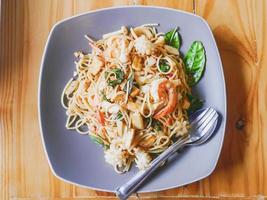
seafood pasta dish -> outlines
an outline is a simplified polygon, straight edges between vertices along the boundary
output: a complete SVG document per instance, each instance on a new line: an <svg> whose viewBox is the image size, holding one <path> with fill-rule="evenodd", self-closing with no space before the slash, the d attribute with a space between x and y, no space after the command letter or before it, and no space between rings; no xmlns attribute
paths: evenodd
<svg viewBox="0 0 267 200"><path fill-rule="evenodd" d="M141 170L145 169L153 159L178 139L188 134L190 126L188 119L188 114L202 107L202 101L192 95L191 89L202 77L206 60L204 47L200 41L194 41L185 56L181 56L179 49L181 45L180 35L177 27L166 33L157 32L157 24L145 24L137 27L128 27L122 26L120 30L105 34L97 41L85 35L90 47L90 53L78 51L74 52L76 58L74 74L66 85L63 91L61 101L67 115L66 128L75 130L81 134L89 135L93 141L103 146L105 159L119 174L128 171L133 163Z"/></svg>

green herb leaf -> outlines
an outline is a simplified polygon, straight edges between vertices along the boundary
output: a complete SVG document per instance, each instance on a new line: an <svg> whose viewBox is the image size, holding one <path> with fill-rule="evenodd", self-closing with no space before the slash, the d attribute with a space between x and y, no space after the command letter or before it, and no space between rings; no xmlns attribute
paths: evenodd
<svg viewBox="0 0 267 200"><path fill-rule="evenodd" d="M92 139L94 143L98 144L103 145L104 143L101 137L94 135L90 135L92 134L89 135L91 139Z"/></svg>
<svg viewBox="0 0 267 200"><path fill-rule="evenodd" d="M194 41L185 56L184 60L186 71L189 77L187 78L189 78L188 82L190 86L193 86L197 84L195 83L198 83L202 76L205 68L206 59L205 54L205 50L203 45L202 42L198 41Z"/></svg>
<svg viewBox="0 0 267 200"><path fill-rule="evenodd" d="M107 81L108 85L114 87L119 84L122 83L123 79L124 81L124 73L121 69L117 68L113 69L112 68L111 72L115 73L115 77L113 76L109 77L109 79ZM110 72L106 72L105 75L106 79L107 77L109 73Z"/></svg>
<svg viewBox="0 0 267 200"><path fill-rule="evenodd" d="M159 67L160 71L163 72L168 72L170 69L170 67L165 60L160 60Z"/></svg>
<svg viewBox="0 0 267 200"><path fill-rule="evenodd" d="M188 112L191 113L192 113L200 109L200 107L201 109L203 105L203 101L196 97L190 94L187 94L187 96L190 102L190 107L188 108Z"/></svg>
<svg viewBox="0 0 267 200"><path fill-rule="evenodd" d="M152 122L152 127L157 131L161 131L162 130L162 126L163 126L161 122L155 119L153 119Z"/></svg>
<svg viewBox="0 0 267 200"><path fill-rule="evenodd" d="M109 148L109 145L105 144L102 138L98 136L90 134L89 136L93 141L93 142L102 146L106 149Z"/></svg>
<svg viewBox="0 0 267 200"><path fill-rule="evenodd" d="M150 117L146 118L144 118L144 123L145 121L146 126L151 122L149 121L153 119Z"/></svg>
<svg viewBox="0 0 267 200"><path fill-rule="evenodd" d="M180 48L180 43L179 32L178 34L177 29L178 28L174 29L166 33L164 38L166 43L169 45L178 49Z"/></svg>
<svg viewBox="0 0 267 200"><path fill-rule="evenodd" d="M123 116L121 112L119 111L116 118L117 119L119 120L122 119Z"/></svg>
<svg viewBox="0 0 267 200"><path fill-rule="evenodd" d="M102 96L102 100L105 101L107 101L111 103L111 100L107 98L106 94L102 91L101 92Z"/></svg>

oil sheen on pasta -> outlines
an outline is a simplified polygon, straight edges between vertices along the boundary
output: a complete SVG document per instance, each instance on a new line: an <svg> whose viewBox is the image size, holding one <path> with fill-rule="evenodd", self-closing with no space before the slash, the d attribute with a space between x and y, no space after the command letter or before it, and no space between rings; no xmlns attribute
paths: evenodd
<svg viewBox="0 0 267 200"><path fill-rule="evenodd" d="M95 41L86 36L92 49L91 53L75 52L76 59L74 75L67 84L62 94L62 104L66 110L67 117L66 128L75 130L81 134L88 134L93 141L103 146L105 159L119 173L128 171L133 162L140 170L145 169L156 156L163 151L182 135L188 134L189 125L187 111L190 105L186 94L191 94L190 87L188 86L183 61L177 48L167 45L163 33L157 33L156 24L148 24L133 28L122 27L117 31L103 35L101 40Z"/></svg>

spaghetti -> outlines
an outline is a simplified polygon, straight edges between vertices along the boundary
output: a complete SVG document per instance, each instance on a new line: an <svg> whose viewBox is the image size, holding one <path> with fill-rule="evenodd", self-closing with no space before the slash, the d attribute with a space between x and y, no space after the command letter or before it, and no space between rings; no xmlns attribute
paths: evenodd
<svg viewBox="0 0 267 200"><path fill-rule="evenodd" d="M117 31L103 35L102 39L95 41L87 36L92 52L87 54L78 51L74 53L78 60L75 64L76 68L74 75L66 85L63 91L61 100L67 115L66 128L75 130L81 134L89 134L94 141L104 146L105 160L113 166L118 173L127 172L134 161L139 169L145 169L156 155L163 151L179 137L188 133L189 123L186 109L190 106L187 95L191 93L188 85L184 65L177 48L167 45L162 33L157 33L156 24L146 24L141 26L128 29L124 27Z"/></svg>

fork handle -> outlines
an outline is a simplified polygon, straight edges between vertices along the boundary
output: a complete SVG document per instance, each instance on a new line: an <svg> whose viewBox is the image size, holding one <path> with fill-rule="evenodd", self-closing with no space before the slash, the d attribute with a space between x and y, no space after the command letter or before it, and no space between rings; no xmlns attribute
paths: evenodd
<svg viewBox="0 0 267 200"><path fill-rule="evenodd" d="M189 138L189 136L185 136L187 137L182 138L176 142L167 149L151 162L150 166L147 169L140 171L127 182L123 185L117 188L115 192L118 198L122 200L126 200L145 180L162 165L165 161L179 149L185 145Z"/></svg>

